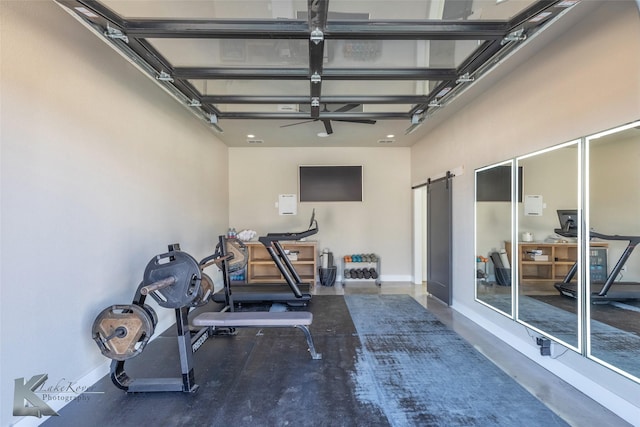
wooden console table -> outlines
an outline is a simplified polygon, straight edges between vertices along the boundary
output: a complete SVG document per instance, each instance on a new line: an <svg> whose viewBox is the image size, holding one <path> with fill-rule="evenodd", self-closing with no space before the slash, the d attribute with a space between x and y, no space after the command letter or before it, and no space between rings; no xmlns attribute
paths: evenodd
<svg viewBox="0 0 640 427"><path fill-rule="evenodd" d="M259 242L245 242L248 248L247 277L247 283L287 283L270 256L263 244ZM281 246L292 253L290 260L300 277L302 281L315 285L317 278L317 242L313 241L289 241L287 242L280 242Z"/></svg>

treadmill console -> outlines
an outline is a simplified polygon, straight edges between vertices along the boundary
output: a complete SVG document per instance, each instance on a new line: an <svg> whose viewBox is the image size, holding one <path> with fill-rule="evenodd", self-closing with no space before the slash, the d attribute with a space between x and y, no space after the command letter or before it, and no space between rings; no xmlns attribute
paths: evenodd
<svg viewBox="0 0 640 427"><path fill-rule="evenodd" d="M560 229L554 229L554 232L564 237L577 237L578 233L578 211L575 209L571 210L557 210L557 213L560 224Z"/></svg>

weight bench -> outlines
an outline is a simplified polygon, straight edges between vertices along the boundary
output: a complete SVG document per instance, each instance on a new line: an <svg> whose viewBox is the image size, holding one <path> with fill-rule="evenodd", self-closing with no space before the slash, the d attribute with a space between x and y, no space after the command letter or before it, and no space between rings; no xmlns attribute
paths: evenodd
<svg viewBox="0 0 640 427"><path fill-rule="evenodd" d="M193 319L192 324L197 327L225 327L229 328L244 327L255 327L259 328L278 327L296 327L304 332L312 359L317 360L321 359L322 355L316 352L312 337L308 327L312 323L313 317L311 312L297 311L295 312L209 312L201 314Z"/></svg>

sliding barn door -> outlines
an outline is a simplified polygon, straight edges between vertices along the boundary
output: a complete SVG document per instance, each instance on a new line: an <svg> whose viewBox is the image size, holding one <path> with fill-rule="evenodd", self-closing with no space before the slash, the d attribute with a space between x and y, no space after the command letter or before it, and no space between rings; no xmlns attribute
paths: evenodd
<svg viewBox="0 0 640 427"><path fill-rule="evenodd" d="M448 174L447 177L429 182L427 188L427 292L449 305L452 301L452 213L452 176Z"/></svg>

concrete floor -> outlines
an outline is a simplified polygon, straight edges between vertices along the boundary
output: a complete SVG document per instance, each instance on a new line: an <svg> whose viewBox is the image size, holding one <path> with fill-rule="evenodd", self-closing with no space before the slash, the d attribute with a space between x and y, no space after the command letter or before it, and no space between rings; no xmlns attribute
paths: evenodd
<svg viewBox="0 0 640 427"><path fill-rule="evenodd" d="M514 349L468 319L427 294L425 284L417 285L410 283L383 283L380 287L371 282L350 282L344 286L338 285L330 287L316 286L313 293L319 295L370 294L406 294L410 295L439 318L444 323L476 348L483 348L485 355L501 369L507 373L569 424L575 426L603 425L612 426L630 426L627 422L545 369L536 364Z"/></svg>

